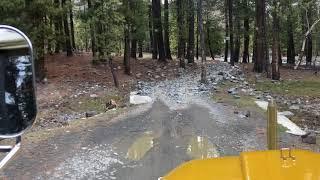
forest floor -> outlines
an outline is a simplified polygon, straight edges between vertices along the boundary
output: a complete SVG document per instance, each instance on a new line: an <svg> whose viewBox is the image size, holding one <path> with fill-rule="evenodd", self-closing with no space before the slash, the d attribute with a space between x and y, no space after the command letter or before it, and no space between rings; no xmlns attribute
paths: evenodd
<svg viewBox="0 0 320 180"><path fill-rule="evenodd" d="M162 85L167 83L169 79L178 79L182 72L177 61L171 61L167 64L163 64L151 59L150 54L146 54L143 59L132 60L132 76L124 75L123 61L121 57L114 58L114 63L117 68L117 74L120 84L120 88L115 88L109 66L103 63L95 65L91 64L91 54L83 54L68 58L62 55L47 56L47 78L43 83L39 83L37 91L39 113L37 121L32 131L66 126L77 119L85 119L92 116L109 111L113 111L116 109L109 109L110 104L115 103L118 109L131 106L129 100L130 92L141 89L139 86L149 86L138 93L154 96L156 95L146 91L157 82L163 82ZM281 68L282 81L271 81L263 75L257 75L252 72L252 64L238 65L244 74L240 82L236 80L231 79L217 86L215 81L211 88L215 89L213 99L219 103L224 103L231 104L241 110L235 110L235 113L248 111L256 106L253 100L268 100L271 96L275 99L279 107L280 111L289 111L293 113L291 119L302 128L317 134L320 132L320 78L313 70L292 70L292 68L284 67ZM187 67L187 72L192 73L199 73L199 69L195 64ZM177 98L174 94L167 99ZM209 61L209 67L214 61ZM179 93L187 94L184 91ZM223 74L224 69L220 69ZM230 89L235 92L230 93ZM182 100L174 99L178 102ZM175 82L178 84L184 82ZM162 92L165 94L169 92Z"/></svg>
<svg viewBox="0 0 320 180"><path fill-rule="evenodd" d="M149 81L155 81L173 78L178 72L178 64L175 62L170 62L166 64L162 64L147 57L143 59L132 60L132 77L124 74L123 60L120 57L114 58L113 62L117 68L117 76L119 80L120 88L115 88L112 77L111 71L108 65L103 63L95 65L91 63L91 54L83 54L80 56L68 57L61 55L48 56L46 60L47 78L42 83L38 83L37 91L38 107L38 118L33 130L65 126L72 120L83 118L108 111L108 103L112 100L120 107L129 106L128 102L129 98L129 93L134 87L138 80Z"/></svg>

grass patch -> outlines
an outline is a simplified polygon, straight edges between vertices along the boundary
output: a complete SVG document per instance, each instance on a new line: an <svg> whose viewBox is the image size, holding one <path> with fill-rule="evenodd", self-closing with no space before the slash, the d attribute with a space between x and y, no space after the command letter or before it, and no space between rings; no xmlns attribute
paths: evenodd
<svg viewBox="0 0 320 180"><path fill-rule="evenodd" d="M215 94L213 98L214 100L218 102L222 102L231 103L233 105L239 107L237 108L246 107L252 107L256 106L255 103L251 97L243 96L240 97L242 98L237 99L232 96L228 94Z"/></svg>
<svg viewBox="0 0 320 180"><path fill-rule="evenodd" d="M282 81L278 83L274 83L269 81L263 81L265 82L260 82L256 84L256 88L261 91L268 91L273 93L286 95L295 96L307 96L320 97L320 81Z"/></svg>
<svg viewBox="0 0 320 180"><path fill-rule="evenodd" d="M95 111L99 113L105 112L106 110L106 103L110 101L112 99L116 101L118 104L121 100L122 102L122 97L121 97L117 95L108 95L104 96L96 98L85 97L81 98L71 104L71 110L76 111L84 112L87 111ZM79 103L80 102L82 103Z"/></svg>

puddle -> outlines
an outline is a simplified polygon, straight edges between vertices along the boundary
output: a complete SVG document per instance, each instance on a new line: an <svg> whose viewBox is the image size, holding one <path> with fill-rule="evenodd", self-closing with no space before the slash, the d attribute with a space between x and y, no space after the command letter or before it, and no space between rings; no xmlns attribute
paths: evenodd
<svg viewBox="0 0 320 180"><path fill-rule="evenodd" d="M136 140L134 142L128 150L127 154L127 158L131 160L135 160L136 161L142 159L148 151L152 148L154 144L153 140L154 140L153 134L151 132L147 132L142 136L140 137Z"/></svg>
<svg viewBox="0 0 320 180"><path fill-rule="evenodd" d="M191 157L197 159L215 158L220 156L220 155L215 145L211 143L209 139L206 137L199 136L195 136L190 139L187 150L187 154Z"/></svg>

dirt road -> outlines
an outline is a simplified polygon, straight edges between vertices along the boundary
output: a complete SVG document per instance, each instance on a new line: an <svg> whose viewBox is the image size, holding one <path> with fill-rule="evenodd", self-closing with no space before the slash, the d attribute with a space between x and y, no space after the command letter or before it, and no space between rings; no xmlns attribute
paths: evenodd
<svg viewBox="0 0 320 180"><path fill-rule="evenodd" d="M156 179L162 176L180 164L192 159L216 157L231 155L235 155L244 150L256 150L265 148L265 134L258 131L265 126L263 118L254 115L250 118L241 118L234 114L231 107L219 105L215 103L203 105L192 104L183 109L171 110L161 101L156 101L152 105L140 107L144 109L138 113L128 113L125 117L117 119L114 123L107 125L101 121L91 128L78 132L67 131L62 134L56 134L52 137L40 142L24 144L21 153L2 171L2 176L11 179L123 179L141 180Z"/></svg>

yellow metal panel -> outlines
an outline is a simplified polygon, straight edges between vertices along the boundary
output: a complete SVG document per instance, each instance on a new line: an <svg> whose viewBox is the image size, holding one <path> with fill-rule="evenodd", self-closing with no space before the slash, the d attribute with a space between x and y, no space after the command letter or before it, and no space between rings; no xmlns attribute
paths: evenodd
<svg viewBox="0 0 320 180"><path fill-rule="evenodd" d="M179 167L175 170L170 173L165 177L164 176L163 180L204 180L208 179L213 180L242 180L242 175L241 168L239 165L239 158L237 157L225 157L227 158L222 158L202 160L194 160L187 163Z"/></svg>
<svg viewBox="0 0 320 180"><path fill-rule="evenodd" d="M280 151L250 152L241 153L240 157L231 157L212 159L191 161L177 168L162 179L166 180L320 180L320 154L314 153L308 151L294 150L291 151L287 150L282 150Z"/></svg>
<svg viewBox="0 0 320 180"><path fill-rule="evenodd" d="M244 179L247 180L252 180L256 179L263 180L277 179L286 180L291 180L295 179L300 180L320 180L320 155L318 154L307 151L292 150L289 156L289 150L285 151L276 151L260 152L242 153L240 157L242 163Z"/></svg>

